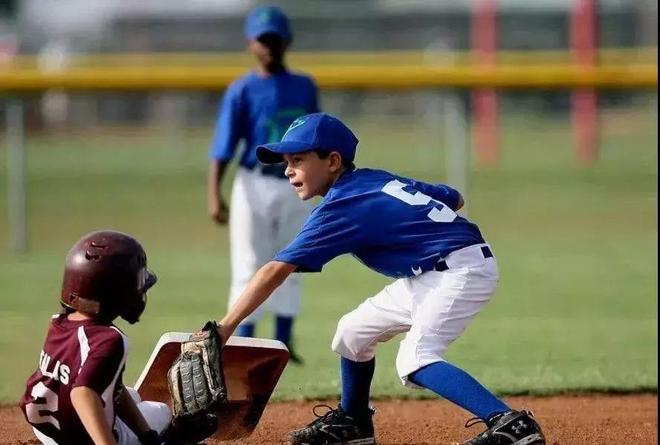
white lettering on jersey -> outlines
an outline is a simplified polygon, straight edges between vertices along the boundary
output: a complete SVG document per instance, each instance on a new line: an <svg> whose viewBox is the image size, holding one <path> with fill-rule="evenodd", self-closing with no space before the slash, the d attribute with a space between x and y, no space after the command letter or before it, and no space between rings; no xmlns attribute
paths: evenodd
<svg viewBox="0 0 660 445"><path fill-rule="evenodd" d="M70 370L69 366L57 360L51 371L49 370L49 366L52 360L51 357L42 350L40 353L39 368L43 376L59 381L64 384L68 384L69 382Z"/></svg>
<svg viewBox="0 0 660 445"><path fill-rule="evenodd" d="M410 193L403 188L409 185L397 180L391 180L382 189L383 192L411 206L422 206L431 205L433 206L427 215L428 218L437 223L447 223L452 222L456 219L457 215L452 209L443 203L421 192L416 190L415 193ZM421 267L411 267L412 273L416 276L420 275L422 271Z"/></svg>
<svg viewBox="0 0 660 445"><path fill-rule="evenodd" d="M64 364L60 367L60 380L63 384L68 385L69 382L70 370L68 366Z"/></svg>
<svg viewBox="0 0 660 445"><path fill-rule="evenodd" d="M403 188L409 185L397 180L392 180L385 185L382 189L383 192L412 206L424 206L435 202L434 206L426 216L434 222L445 223L455 221L457 214L450 208L444 204L417 190L414 194L405 191Z"/></svg>

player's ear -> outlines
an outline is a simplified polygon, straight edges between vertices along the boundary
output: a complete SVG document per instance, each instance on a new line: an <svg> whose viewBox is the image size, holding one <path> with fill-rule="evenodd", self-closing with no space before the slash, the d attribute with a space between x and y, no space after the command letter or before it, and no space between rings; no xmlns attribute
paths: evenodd
<svg viewBox="0 0 660 445"><path fill-rule="evenodd" d="M340 170L342 166L342 158L341 156L338 152L334 151L330 153L329 157L330 163L329 168L330 166L330 171L334 173Z"/></svg>

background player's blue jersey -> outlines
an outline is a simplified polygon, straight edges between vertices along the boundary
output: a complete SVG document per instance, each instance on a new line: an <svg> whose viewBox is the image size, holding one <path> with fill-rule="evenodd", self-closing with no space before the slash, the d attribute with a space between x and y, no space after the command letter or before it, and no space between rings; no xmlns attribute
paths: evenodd
<svg viewBox="0 0 660 445"><path fill-rule="evenodd" d="M409 277L434 269L437 262L453 251L476 244L485 242L477 226L454 212L460 199L460 193L445 185L433 185L394 175L386 171L367 169L358 169L345 172L330 189L319 206L314 210L298 235L290 245L276 255L275 260L297 265L299 271L318 272L330 259L349 252L371 269L390 277L398 278Z"/></svg>
<svg viewBox="0 0 660 445"><path fill-rule="evenodd" d="M253 71L233 82L228 88L222 101L209 158L228 162L233 158L239 141L244 139L245 145L240 161L241 166L251 169L257 164L255 149L257 145L272 142L279 142L293 120L305 114L318 112L317 87L309 76L282 71L263 78Z"/></svg>

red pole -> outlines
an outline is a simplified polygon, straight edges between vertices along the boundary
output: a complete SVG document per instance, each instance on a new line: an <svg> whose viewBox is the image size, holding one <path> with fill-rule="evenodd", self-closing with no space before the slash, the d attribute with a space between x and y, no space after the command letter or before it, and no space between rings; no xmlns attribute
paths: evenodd
<svg viewBox="0 0 660 445"><path fill-rule="evenodd" d="M590 164L596 161L598 154L598 120L597 97L595 89L585 88L573 91L571 99L571 115L574 134L574 148L577 160L583 164ZM573 61L587 71L596 65L597 28L596 0L575 0L571 17L570 38Z"/></svg>
<svg viewBox="0 0 660 445"><path fill-rule="evenodd" d="M493 165L498 162L499 154L498 99L496 91L492 89L480 89L472 91L472 100L473 108L472 117L474 146L476 151L478 163L485 165ZM496 0L474 0L472 12L471 41L474 60L484 67L494 66L496 62L497 31L496 18Z"/></svg>

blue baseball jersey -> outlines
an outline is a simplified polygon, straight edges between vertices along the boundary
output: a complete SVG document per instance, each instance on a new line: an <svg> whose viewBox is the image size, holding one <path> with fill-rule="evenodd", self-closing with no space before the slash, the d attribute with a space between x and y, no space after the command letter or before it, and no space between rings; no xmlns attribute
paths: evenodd
<svg viewBox="0 0 660 445"><path fill-rule="evenodd" d="M241 166L251 169L257 164L256 149L257 145L273 142L279 142L289 126L297 118L306 114L318 112L317 88L313 80L307 76L287 71L283 71L263 78L253 71L233 82L228 88L221 102L216 128L209 156L212 159L228 162L234 157L239 141L243 140L245 144L240 160Z"/></svg>
<svg viewBox="0 0 660 445"><path fill-rule="evenodd" d="M296 265L299 272L319 272L326 263L340 255L350 253L369 268L386 276L397 278L411 277L433 269L438 261L454 251L474 244L485 243L477 225L455 213L460 197L459 192L446 185L434 185L395 175L385 171L369 169L357 169L343 173L312 213L295 239L273 259Z"/></svg>

